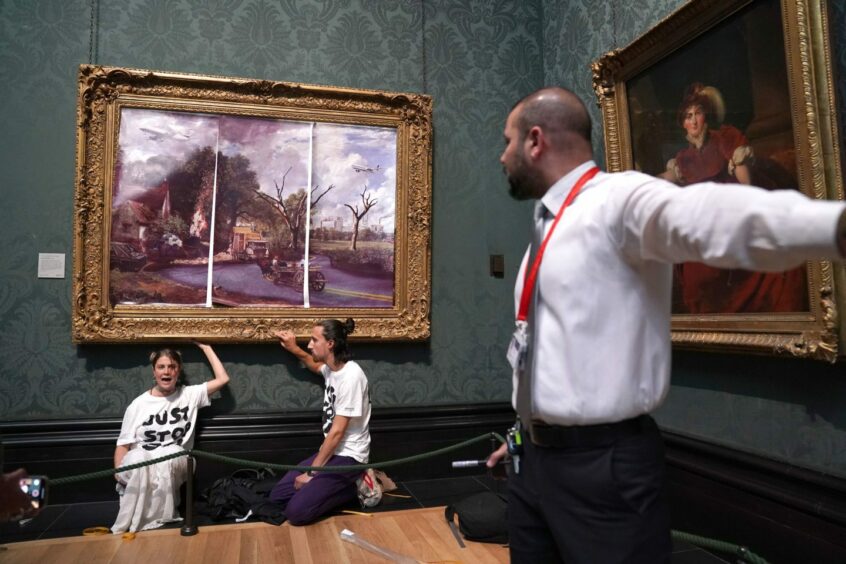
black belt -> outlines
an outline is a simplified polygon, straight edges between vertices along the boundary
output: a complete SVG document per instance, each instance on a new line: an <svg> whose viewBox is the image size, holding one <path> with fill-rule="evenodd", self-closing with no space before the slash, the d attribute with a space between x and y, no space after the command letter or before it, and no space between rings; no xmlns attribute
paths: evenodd
<svg viewBox="0 0 846 564"><path fill-rule="evenodd" d="M642 415L637 417L613 423L579 426L564 426L550 425L541 421L533 420L530 437L533 444L540 447L555 448L565 448L609 445L622 438L638 434L648 427L656 425L649 415Z"/></svg>

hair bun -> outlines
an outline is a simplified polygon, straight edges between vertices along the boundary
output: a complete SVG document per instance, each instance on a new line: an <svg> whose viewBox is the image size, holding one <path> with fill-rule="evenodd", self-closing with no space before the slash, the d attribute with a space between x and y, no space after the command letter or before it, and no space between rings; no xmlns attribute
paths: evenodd
<svg viewBox="0 0 846 564"><path fill-rule="evenodd" d="M347 334L350 334L354 332L355 327L355 323L353 319L348 317L344 323L344 327Z"/></svg>

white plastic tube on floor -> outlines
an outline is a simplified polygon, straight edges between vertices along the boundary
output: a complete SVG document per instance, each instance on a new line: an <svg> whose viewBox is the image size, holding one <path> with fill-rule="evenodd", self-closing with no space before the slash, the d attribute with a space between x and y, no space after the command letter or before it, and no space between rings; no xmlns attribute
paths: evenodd
<svg viewBox="0 0 846 564"><path fill-rule="evenodd" d="M349 542L373 553L379 555L388 560L400 564L419 564L418 560L412 558L373 544L359 537L353 532L345 528L340 534L342 540Z"/></svg>

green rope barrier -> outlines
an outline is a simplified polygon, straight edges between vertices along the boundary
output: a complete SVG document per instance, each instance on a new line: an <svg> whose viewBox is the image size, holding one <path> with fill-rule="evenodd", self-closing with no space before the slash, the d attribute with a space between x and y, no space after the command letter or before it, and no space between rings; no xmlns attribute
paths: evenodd
<svg viewBox="0 0 846 564"><path fill-rule="evenodd" d="M450 446L420 454L378 463L362 464L337 467L287 465L253 461L211 453L199 450L185 450L138 463L105 470L47 480L51 487L111 476L118 473L151 465L188 455L253 468L269 468L277 470L318 471L329 471L342 472L359 471L374 467L385 468L418 461L454 451L487 439L495 439L504 444L505 440L499 433L491 432ZM677 540L715 551L732 554L751 564L768 564L767 560L755 554L743 546L673 530L672 537Z"/></svg>
<svg viewBox="0 0 846 564"><path fill-rule="evenodd" d="M139 468L187 455L189 451L180 451L161 457L125 466L73 476L59 478L53 479L47 478L48 485L54 486L111 476L124 471Z"/></svg>
<svg viewBox="0 0 846 564"><path fill-rule="evenodd" d="M210 453L198 450L185 450L157 458L125 466L83 474L47 480L51 487L110 476L125 471L139 468L187 455L193 455L197 457L214 460L256 468L271 468L276 470L319 471L355 471L378 467L390 467L431 457L456 450L481 441L485 439L495 438L502 444L506 440L498 433L492 432L457 444L417 455L385 462L337 467L306 466L288 465L259 462Z"/></svg>
<svg viewBox="0 0 846 564"><path fill-rule="evenodd" d="M255 468L270 468L276 470L281 470L345 472L361 471L371 468L386 468L416 461L432 457L459 449L486 439L495 438L501 442L505 442L504 438L496 433L488 433L453 445L436 450L403 458L377 463L337 466L304 466L277 464L260 462L237 458L196 450L191 451L192 456Z"/></svg>
<svg viewBox="0 0 846 564"><path fill-rule="evenodd" d="M768 564L767 560L755 554L745 547L740 545L699 536L679 531L673 530L672 535L673 539L720 552L732 554L738 557L743 561L753 564Z"/></svg>

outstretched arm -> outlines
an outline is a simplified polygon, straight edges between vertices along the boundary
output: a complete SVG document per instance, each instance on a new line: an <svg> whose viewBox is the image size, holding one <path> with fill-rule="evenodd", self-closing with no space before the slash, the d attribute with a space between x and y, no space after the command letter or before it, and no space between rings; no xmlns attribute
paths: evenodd
<svg viewBox="0 0 846 564"><path fill-rule="evenodd" d="M312 372L319 374L324 363L315 361L311 354L299 347L296 342L296 338L293 332L288 330L285 330L274 333L280 339L280 346L292 354L298 359Z"/></svg>
<svg viewBox="0 0 846 564"><path fill-rule="evenodd" d="M207 344L196 342L195 344L203 351L213 369L214 379L206 382L207 394L211 395L223 388L231 380L223 365L211 346Z"/></svg>
<svg viewBox="0 0 846 564"><path fill-rule="evenodd" d="M626 252L643 259L672 263L694 261L720 268L739 268L758 271L779 272L799 266L808 260L841 258L846 246L846 229L837 229L843 225L844 202L814 200L795 190L765 190L740 184L701 183L682 189L676 189L660 181L639 177L635 180L636 173L625 173L608 180L613 190L624 186L627 176L638 183L627 186L626 199L620 199L621 207L608 206L609 218L621 230L613 235Z"/></svg>

